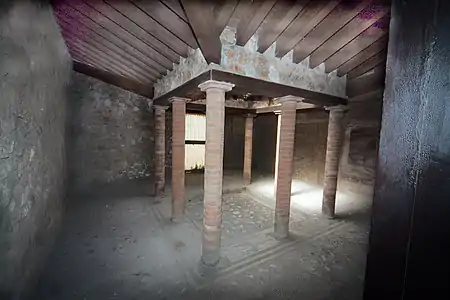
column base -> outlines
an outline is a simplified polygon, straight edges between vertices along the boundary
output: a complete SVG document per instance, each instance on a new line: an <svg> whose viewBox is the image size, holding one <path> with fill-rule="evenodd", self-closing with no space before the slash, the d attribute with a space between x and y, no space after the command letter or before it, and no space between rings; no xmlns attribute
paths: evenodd
<svg viewBox="0 0 450 300"><path fill-rule="evenodd" d="M286 239L289 237L289 224L283 224L275 223L274 227L274 231L273 236L277 239L279 240Z"/></svg>
<svg viewBox="0 0 450 300"><path fill-rule="evenodd" d="M184 216L180 216L176 217L171 217L171 221L174 223L180 223L184 222L185 218Z"/></svg>
<svg viewBox="0 0 450 300"><path fill-rule="evenodd" d="M207 251L203 250L201 261L202 264L207 267L212 268L217 266L220 260L220 252L218 251Z"/></svg>

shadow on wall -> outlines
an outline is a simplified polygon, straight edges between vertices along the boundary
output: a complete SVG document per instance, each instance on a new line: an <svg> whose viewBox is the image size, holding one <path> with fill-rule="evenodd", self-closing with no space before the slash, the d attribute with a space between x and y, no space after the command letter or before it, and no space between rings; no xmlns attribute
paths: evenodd
<svg viewBox="0 0 450 300"><path fill-rule="evenodd" d="M69 141L70 145L69 160L70 190L75 193L88 191L98 185L129 179L151 178L153 171L154 128L153 119L153 113L148 107L146 98L107 84L74 71L72 84L70 88L70 96L71 114L69 123L70 133Z"/></svg>

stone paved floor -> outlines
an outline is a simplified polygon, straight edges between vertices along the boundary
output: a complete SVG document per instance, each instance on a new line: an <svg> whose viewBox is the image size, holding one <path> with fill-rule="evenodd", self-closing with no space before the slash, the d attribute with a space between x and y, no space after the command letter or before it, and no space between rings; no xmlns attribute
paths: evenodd
<svg viewBox="0 0 450 300"><path fill-rule="evenodd" d="M200 265L202 212L201 181L192 176L187 181L188 198L185 221L177 224L170 222L170 197L155 199L148 196L100 195L76 199L70 204L61 235L50 258L35 295L35 299L214 299L299 299L361 299L365 264L369 214L365 200L361 200L359 213L346 215L335 220L329 220L311 212L296 209L291 220L291 237L281 241L272 238L273 212L269 193L258 194L258 189L250 191L240 191L239 180L230 176L225 188L229 192L223 196L223 219L222 258L216 269L205 269Z"/></svg>

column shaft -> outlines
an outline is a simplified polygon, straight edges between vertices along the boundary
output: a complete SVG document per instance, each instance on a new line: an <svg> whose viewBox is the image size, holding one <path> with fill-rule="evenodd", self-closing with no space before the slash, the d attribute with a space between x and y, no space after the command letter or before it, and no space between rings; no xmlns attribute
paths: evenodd
<svg viewBox="0 0 450 300"><path fill-rule="evenodd" d="M164 193L165 189L165 113L166 107L155 106L154 114L155 130L155 156L154 160L155 174L155 182L154 193L156 197Z"/></svg>
<svg viewBox="0 0 450 300"><path fill-rule="evenodd" d="M177 221L183 217L185 208L185 120L186 108L185 99L178 98L174 98L172 102L172 119L173 124L172 143L172 192L173 196L172 201L172 220Z"/></svg>
<svg viewBox="0 0 450 300"><path fill-rule="evenodd" d="M323 193L322 213L331 218L335 216L335 204L337 184L339 169L339 165L343 136L343 129L342 122L344 113L342 108L330 108L326 156L325 169Z"/></svg>
<svg viewBox="0 0 450 300"><path fill-rule="evenodd" d="M233 85L214 81L207 81L199 86L202 90L206 92L206 144L204 188L204 209L203 224L202 247L202 262L206 265L213 266L217 264L220 258L221 236L222 214L223 160L224 133L225 117L225 91L230 90Z"/></svg>
<svg viewBox="0 0 450 300"><path fill-rule="evenodd" d="M253 133L254 115L249 115L246 117L245 128L245 139L244 154L243 175L243 179L245 184L250 184L252 179L252 151L253 137Z"/></svg>
<svg viewBox="0 0 450 300"><path fill-rule="evenodd" d="M281 119L281 115L280 117L281 111L275 113L277 118L277 126L276 145L275 163L275 167L274 184L274 194L276 197L277 184L278 178L278 174L279 154L280 137Z"/></svg>
<svg viewBox="0 0 450 300"><path fill-rule="evenodd" d="M277 237L283 238L288 236L289 228L290 205L292 177L295 132L296 114L296 110L297 102L293 100L285 100L282 104L279 128L278 163L276 185L276 206L274 230Z"/></svg>

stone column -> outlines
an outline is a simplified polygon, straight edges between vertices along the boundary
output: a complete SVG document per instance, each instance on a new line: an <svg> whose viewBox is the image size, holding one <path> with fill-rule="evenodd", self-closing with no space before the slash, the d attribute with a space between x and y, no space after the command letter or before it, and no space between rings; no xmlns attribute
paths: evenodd
<svg viewBox="0 0 450 300"><path fill-rule="evenodd" d="M345 106L337 106L326 108L330 111L329 118L327 144L323 193L322 213L331 218L335 217L335 203L339 165L343 136L343 124L342 124Z"/></svg>
<svg viewBox="0 0 450 300"><path fill-rule="evenodd" d="M280 99L281 104L281 112L279 124L278 155L276 186L276 205L274 229L275 236L279 238L284 238L288 236L289 230L290 204L293 166L294 142L295 135L296 113L297 102L301 101L301 98L290 96L285 96Z"/></svg>
<svg viewBox="0 0 450 300"><path fill-rule="evenodd" d="M204 211L203 222L202 245L202 261L205 265L212 266L217 264L220 256L221 238L222 208L222 191L223 169L223 155L225 115L225 93L233 88L233 84L210 80L198 85L202 91L206 91L206 136L204 190Z"/></svg>
<svg viewBox="0 0 450 300"><path fill-rule="evenodd" d="M246 116L245 127L245 140L244 153L243 176L243 180L245 184L250 184L252 179L252 154L253 132L253 127L255 115L253 114L249 114Z"/></svg>
<svg viewBox="0 0 450 300"><path fill-rule="evenodd" d="M168 107L164 106L154 106L155 142L155 152L154 163L155 171L154 169L155 177L155 183L154 192L155 196L159 196L164 193L165 189L165 112Z"/></svg>
<svg viewBox="0 0 450 300"><path fill-rule="evenodd" d="M186 99L182 98L174 97L169 100L172 104L172 120L173 124L172 133L172 221L177 222L184 216L185 204L185 126L186 104Z"/></svg>

